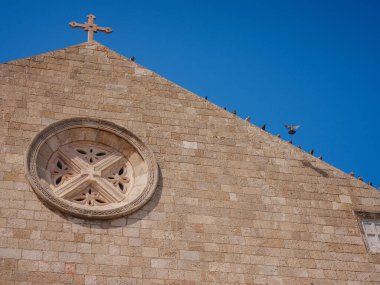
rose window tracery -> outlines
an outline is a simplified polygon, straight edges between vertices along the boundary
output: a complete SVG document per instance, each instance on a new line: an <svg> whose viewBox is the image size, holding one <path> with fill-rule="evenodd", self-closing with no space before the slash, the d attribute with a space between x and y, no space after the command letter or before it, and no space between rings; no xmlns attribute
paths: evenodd
<svg viewBox="0 0 380 285"><path fill-rule="evenodd" d="M58 158L52 162L51 173L52 180L54 184L55 187L59 186L66 181L75 175L75 174L72 168L65 163L62 159Z"/></svg>
<svg viewBox="0 0 380 285"><path fill-rule="evenodd" d="M98 205L103 205L107 203L105 199L103 198L101 194L92 187L88 187L87 189L78 195L73 198L73 201L83 205L93 206Z"/></svg>
<svg viewBox="0 0 380 285"><path fill-rule="evenodd" d="M88 206L102 206L121 201L128 190L129 183L131 182L133 171L125 157L120 153L105 146L98 144L81 142L65 145L59 148L52 156L48 164L50 165L50 186L57 195L73 202Z"/></svg>
<svg viewBox="0 0 380 285"><path fill-rule="evenodd" d="M114 185L114 187L118 188L121 192L125 192L126 190L127 185L130 181L127 174L127 165L124 165L118 169L115 170L117 171L113 173L108 176L108 180Z"/></svg>
<svg viewBox="0 0 380 285"><path fill-rule="evenodd" d="M158 167L153 154L141 140L129 131L113 123L102 120L82 117L63 120L50 125L35 136L28 149L25 162L26 175L33 189L40 199L53 208L72 215L83 218L106 219L115 218L132 213L144 205L152 196L158 183Z"/></svg>
<svg viewBox="0 0 380 285"><path fill-rule="evenodd" d="M76 151L83 160L91 164L93 164L102 159L102 158L108 153L103 150L99 149L95 147L84 147L80 148L75 148Z"/></svg>

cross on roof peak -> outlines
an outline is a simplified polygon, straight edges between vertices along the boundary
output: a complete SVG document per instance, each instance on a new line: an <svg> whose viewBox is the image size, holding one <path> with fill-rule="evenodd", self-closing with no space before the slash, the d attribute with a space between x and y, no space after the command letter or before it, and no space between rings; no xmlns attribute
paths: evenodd
<svg viewBox="0 0 380 285"><path fill-rule="evenodd" d="M73 28L81 28L88 32L88 42L93 41L94 32L95 33L97 33L99 31L107 33L112 33L112 29L108 27L101 27L96 24L94 24L94 20L97 18L92 14L90 14L86 16L88 20L86 23L82 24L81 24L74 22L70 22L69 25Z"/></svg>

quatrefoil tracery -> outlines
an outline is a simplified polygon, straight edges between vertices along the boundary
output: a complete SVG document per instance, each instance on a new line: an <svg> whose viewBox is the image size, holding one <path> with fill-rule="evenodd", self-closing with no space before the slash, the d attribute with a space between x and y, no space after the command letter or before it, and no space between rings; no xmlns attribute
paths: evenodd
<svg viewBox="0 0 380 285"><path fill-rule="evenodd" d="M116 170L117 171L113 173L108 176L108 180L117 188L121 191L124 192L126 191L126 186L130 181L130 180L127 176L127 169L126 165L123 165L123 166Z"/></svg>
<svg viewBox="0 0 380 285"><path fill-rule="evenodd" d="M57 158L53 163L51 173L52 179L55 187L59 186L69 179L75 175L75 173L73 169L60 158Z"/></svg>
<svg viewBox="0 0 380 285"><path fill-rule="evenodd" d="M98 148L90 146L91 147L83 148L85 147L80 147L75 149L76 151L80 156L80 157L88 163L90 164L94 164L98 162L100 160L106 155L107 155L107 152Z"/></svg>
<svg viewBox="0 0 380 285"><path fill-rule="evenodd" d="M73 198L72 200L80 204L89 206L102 205L106 204L107 202L101 194L92 187L88 187L88 189L87 189Z"/></svg>
<svg viewBox="0 0 380 285"><path fill-rule="evenodd" d="M56 195L73 202L88 206L102 206L111 203L119 202L125 198L125 194L129 187L131 173L127 172L128 166L128 162L124 156L117 152L103 148L102 146L88 145L69 145L60 148L50 160L50 183Z"/></svg>

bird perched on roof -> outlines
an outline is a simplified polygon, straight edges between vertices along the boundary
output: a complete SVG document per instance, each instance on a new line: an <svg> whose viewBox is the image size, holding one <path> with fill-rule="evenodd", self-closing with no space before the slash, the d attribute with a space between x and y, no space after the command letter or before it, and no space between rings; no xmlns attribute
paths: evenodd
<svg viewBox="0 0 380 285"><path fill-rule="evenodd" d="M317 157L321 160L323 160L323 156L321 156Z"/></svg>
<svg viewBox="0 0 380 285"><path fill-rule="evenodd" d="M208 100L208 97L206 96L203 98L206 100Z"/></svg>
<svg viewBox="0 0 380 285"><path fill-rule="evenodd" d="M281 138L281 135L279 134L276 135L277 138Z"/></svg>
<svg viewBox="0 0 380 285"><path fill-rule="evenodd" d="M359 176L358 175L358 180L363 181L363 177Z"/></svg>
<svg viewBox="0 0 380 285"><path fill-rule="evenodd" d="M355 176L355 173L352 171L348 174L353 177Z"/></svg>
<svg viewBox="0 0 380 285"><path fill-rule="evenodd" d="M314 154L314 149L311 149L309 153L312 155Z"/></svg>
<svg viewBox="0 0 380 285"><path fill-rule="evenodd" d="M236 115L237 113L236 109L232 111L232 114Z"/></svg>
<svg viewBox="0 0 380 285"><path fill-rule="evenodd" d="M292 135L296 133L296 130L300 127L302 126L300 125L289 125L285 124L284 126L289 130L288 133L288 134Z"/></svg>
<svg viewBox="0 0 380 285"><path fill-rule="evenodd" d="M266 129L266 124L262 125L261 129L264 130Z"/></svg>
<svg viewBox="0 0 380 285"><path fill-rule="evenodd" d="M129 59L134 62L135 60L135 56L133 56Z"/></svg>
<svg viewBox="0 0 380 285"><path fill-rule="evenodd" d="M248 117L246 117L245 121L250 122L250 118L251 119L249 115Z"/></svg>

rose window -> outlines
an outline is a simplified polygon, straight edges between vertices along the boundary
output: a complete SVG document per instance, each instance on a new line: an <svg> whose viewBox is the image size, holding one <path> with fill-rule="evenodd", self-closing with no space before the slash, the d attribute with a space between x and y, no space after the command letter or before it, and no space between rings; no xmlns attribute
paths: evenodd
<svg viewBox="0 0 380 285"><path fill-rule="evenodd" d="M114 218L134 212L145 204L153 194L157 184L158 174L158 168L152 153L137 137L130 132L110 122L85 118L74 118L56 123L48 127L36 136L32 142L27 152L26 167L27 177L38 197L48 205L61 211L81 217L94 218Z"/></svg>

